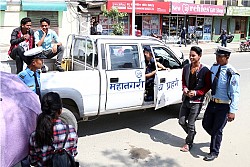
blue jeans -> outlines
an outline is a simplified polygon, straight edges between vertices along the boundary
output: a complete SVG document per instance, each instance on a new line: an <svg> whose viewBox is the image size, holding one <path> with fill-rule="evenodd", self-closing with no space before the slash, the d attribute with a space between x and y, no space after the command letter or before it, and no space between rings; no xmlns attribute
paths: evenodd
<svg viewBox="0 0 250 167"><path fill-rule="evenodd" d="M186 140L186 144L191 145L192 145L194 138L194 137L196 133L195 126L195 122L200 112L202 105L202 103L190 103L188 98L185 98L185 99L182 104L180 109L179 118L179 123L187 134Z"/></svg>
<svg viewBox="0 0 250 167"><path fill-rule="evenodd" d="M230 109L229 104L220 104L210 101L205 112L204 117L202 122L202 126L211 137L210 149L210 153L212 153L218 155L222 139L223 128L224 128L227 122L227 115Z"/></svg>

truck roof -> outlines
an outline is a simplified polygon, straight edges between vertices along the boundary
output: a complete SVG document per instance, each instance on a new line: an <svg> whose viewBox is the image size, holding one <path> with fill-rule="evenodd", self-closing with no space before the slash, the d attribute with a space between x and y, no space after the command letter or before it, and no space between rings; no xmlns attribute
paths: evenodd
<svg viewBox="0 0 250 167"><path fill-rule="evenodd" d="M77 35L75 36L80 38L82 37L86 37L96 41L96 40L100 39L115 40L120 40L118 39L123 40L152 40L160 42L163 42L158 39L154 37L148 36L143 36L139 37L135 36L128 36L112 35L86 35L88 36L81 35Z"/></svg>

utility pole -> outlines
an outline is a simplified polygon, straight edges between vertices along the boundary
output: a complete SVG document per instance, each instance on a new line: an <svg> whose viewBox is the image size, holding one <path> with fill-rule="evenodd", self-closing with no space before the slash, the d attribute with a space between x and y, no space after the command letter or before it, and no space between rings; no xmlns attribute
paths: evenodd
<svg viewBox="0 0 250 167"><path fill-rule="evenodd" d="M132 36L135 36L135 0L132 0Z"/></svg>

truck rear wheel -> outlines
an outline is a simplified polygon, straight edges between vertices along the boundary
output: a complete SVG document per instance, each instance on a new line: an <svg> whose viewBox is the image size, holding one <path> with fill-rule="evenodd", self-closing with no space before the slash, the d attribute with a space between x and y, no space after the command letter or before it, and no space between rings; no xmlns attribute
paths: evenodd
<svg viewBox="0 0 250 167"><path fill-rule="evenodd" d="M65 108L62 108L62 112L60 116L60 119L66 124L72 125L75 129L77 131L78 128L77 121L73 113L69 110Z"/></svg>

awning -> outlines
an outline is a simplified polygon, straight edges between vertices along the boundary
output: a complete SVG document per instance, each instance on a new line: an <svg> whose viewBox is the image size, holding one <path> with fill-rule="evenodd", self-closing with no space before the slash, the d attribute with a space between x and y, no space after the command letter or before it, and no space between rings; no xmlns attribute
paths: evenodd
<svg viewBox="0 0 250 167"><path fill-rule="evenodd" d="M6 10L7 8L7 4L6 0L0 0L0 10Z"/></svg>
<svg viewBox="0 0 250 167"><path fill-rule="evenodd" d="M27 11L67 11L67 6L65 2L66 1L51 1L47 0L47 1L42 0L44 1L34 0L22 0L22 10Z"/></svg>

